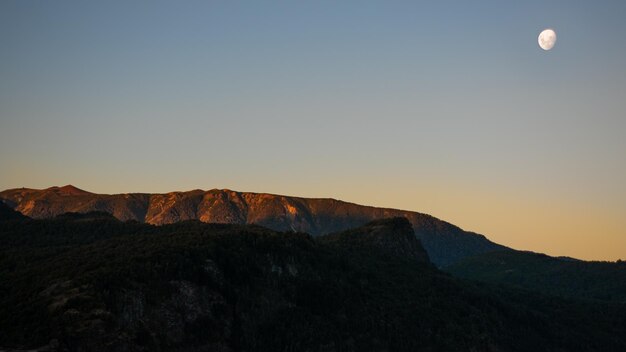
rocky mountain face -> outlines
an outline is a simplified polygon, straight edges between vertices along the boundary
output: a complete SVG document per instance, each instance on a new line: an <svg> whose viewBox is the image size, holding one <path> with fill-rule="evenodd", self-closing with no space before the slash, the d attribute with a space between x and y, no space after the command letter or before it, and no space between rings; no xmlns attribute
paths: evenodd
<svg viewBox="0 0 626 352"><path fill-rule="evenodd" d="M147 194L139 193L107 195L90 193L69 185L41 190L23 188L0 191L0 200L23 214L36 219L50 218L68 212L82 213L96 211L108 212L123 221L130 220L151 224L160 225L195 219L208 223L257 224L279 231L290 230L304 232L317 236L360 226L372 220L395 217L403 217L409 220L416 235L420 239L430 258L438 267L449 265L469 256L507 248L490 241L481 235L465 231L454 225L422 213L393 209L364 206L332 199L317 199L213 189L208 191L198 190L160 194Z"/></svg>

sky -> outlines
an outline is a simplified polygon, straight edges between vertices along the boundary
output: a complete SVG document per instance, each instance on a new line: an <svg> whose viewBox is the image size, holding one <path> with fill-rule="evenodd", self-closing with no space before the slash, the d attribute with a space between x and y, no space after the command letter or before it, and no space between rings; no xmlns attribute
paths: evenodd
<svg viewBox="0 0 626 352"><path fill-rule="evenodd" d="M21 187L40 188L69 184L97 193L150 192L221 188L309 197L329 197L362 204L425 212L514 248L594 260L626 259L626 2L622 1L227 1L53 1L3 0L0 6L0 189ZM542 51L536 42L539 32L552 27L559 37L552 51Z"/></svg>

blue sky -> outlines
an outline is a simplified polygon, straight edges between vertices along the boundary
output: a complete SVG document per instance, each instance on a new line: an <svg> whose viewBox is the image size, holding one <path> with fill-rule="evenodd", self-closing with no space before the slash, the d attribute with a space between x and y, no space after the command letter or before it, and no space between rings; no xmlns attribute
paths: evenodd
<svg viewBox="0 0 626 352"><path fill-rule="evenodd" d="M70 183L95 192L164 192L175 190L219 188L318 197L332 197L367 204L427 212L508 245L552 253L598 259L626 258L626 154L626 1L430 1L340 1L291 2L281 1L103 1L2 1L0 9L0 188L45 187ZM544 52L537 46L537 33L548 27L556 29L559 38L553 51ZM587 248L591 237L598 248Z"/></svg>

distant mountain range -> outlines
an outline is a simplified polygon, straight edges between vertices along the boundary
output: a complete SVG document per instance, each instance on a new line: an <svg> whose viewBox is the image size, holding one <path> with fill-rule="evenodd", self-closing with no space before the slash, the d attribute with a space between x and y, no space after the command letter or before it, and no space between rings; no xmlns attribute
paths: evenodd
<svg viewBox="0 0 626 352"><path fill-rule="evenodd" d="M421 241L432 262L441 267L450 265L466 257L489 252L508 249L503 246L489 241L485 236L464 230L454 225L426 214L416 212L359 205L332 199L302 198L260 193L238 192L230 190L197 190L159 194L135 193L110 195L87 192L71 185L61 187L53 187L41 190L25 188L11 189L0 192L0 199L10 207L29 217L37 219L51 218L69 212L85 213L95 211L107 212L123 221L133 220L142 223L161 225L196 219L206 223L257 224L279 231L290 231L304 232L317 236L360 226L372 220L395 217L404 217L409 220L416 235Z"/></svg>

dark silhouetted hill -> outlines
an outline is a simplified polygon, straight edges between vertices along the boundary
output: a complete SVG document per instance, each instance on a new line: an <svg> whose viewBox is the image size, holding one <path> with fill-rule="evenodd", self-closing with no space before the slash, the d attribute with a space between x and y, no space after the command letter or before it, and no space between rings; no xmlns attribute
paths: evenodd
<svg viewBox="0 0 626 352"><path fill-rule="evenodd" d="M392 218L373 221L361 227L337 233L322 236L317 239L323 243L338 246L348 251L352 250L361 251L365 250L378 252L396 258L404 258L408 260L413 260L424 263L430 263L428 255L419 242L414 233L410 222L405 218Z"/></svg>
<svg viewBox="0 0 626 352"><path fill-rule="evenodd" d="M254 225L207 224L196 220L160 226L122 221L108 217L85 218L66 216L48 220L29 220L23 222L0 222L0 348L36 348L63 351L394 351L624 351L626 347L626 310L623 305L570 300L519 290L480 285L448 276L428 263L418 240L411 236L405 219L380 220L359 228L318 238L302 233L278 232Z"/></svg>
<svg viewBox="0 0 626 352"><path fill-rule="evenodd" d="M0 203L0 221L21 220L27 219L27 217L23 215L23 214L19 212L14 210L3 202L1 200Z"/></svg>
<svg viewBox="0 0 626 352"><path fill-rule="evenodd" d="M510 251L488 253L468 258L444 269L458 277L491 283L502 284L533 290L563 297L578 298L626 303L626 262L592 262L566 258L551 257L544 254L508 250Z"/></svg>

